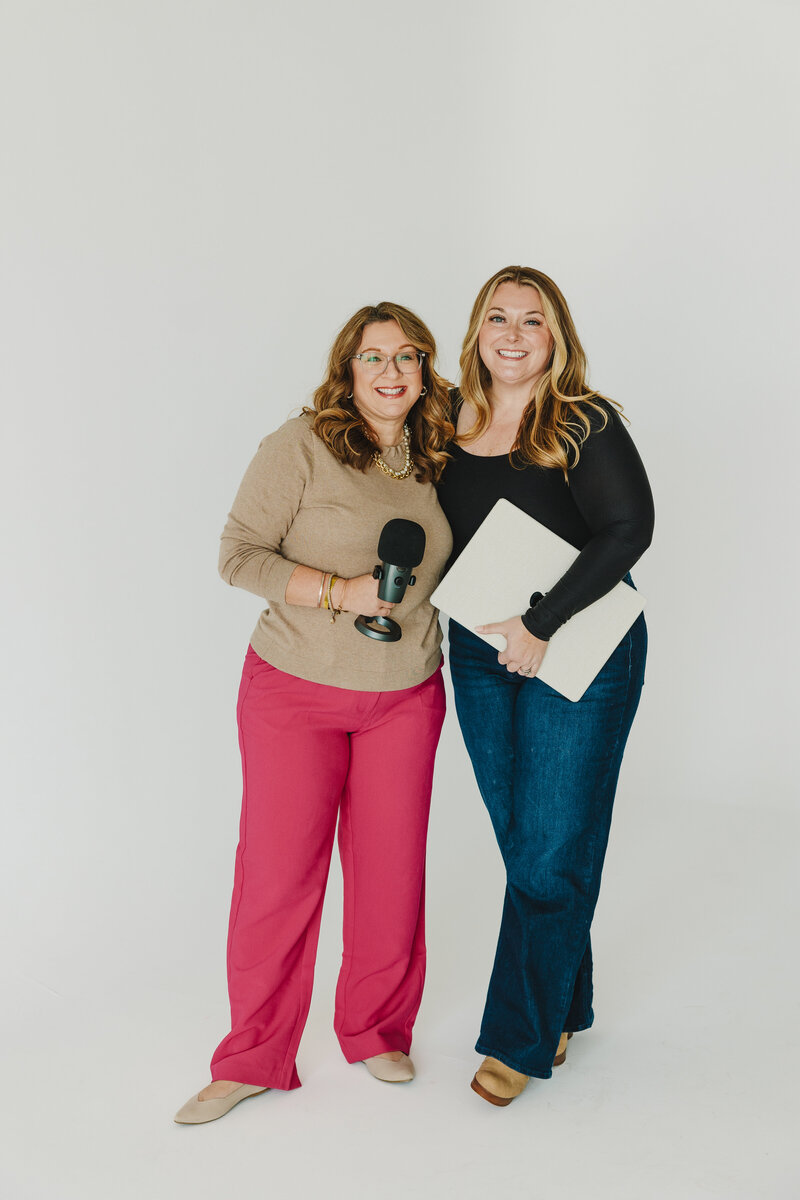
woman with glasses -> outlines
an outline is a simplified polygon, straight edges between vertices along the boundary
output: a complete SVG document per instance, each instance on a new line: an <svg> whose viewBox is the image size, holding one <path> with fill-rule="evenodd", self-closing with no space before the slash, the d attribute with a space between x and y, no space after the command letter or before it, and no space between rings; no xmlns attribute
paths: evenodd
<svg viewBox="0 0 800 1200"><path fill-rule="evenodd" d="M499 498L508 499L579 550L573 564L545 595L533 593L526 613L500 613L476 632L503 634L507 647L499 654L472 631L450 622L450 662L459 723L505 864L507 881L501 926L477 1049L486 1056L471 1085L489 1103L505 1107L533 1077L545 1079L566 1056L567 1037L592 1025L592 962L589 931L598 894L618 773L643 682L646 647L645 621L640 615L578 703L568 700L536 677L551 638L567 620L618 585L652 540L653 503L644 469L615 404L587 387L585 357L564 297L550 278L530 268L510 267L496 273L478 293L461 354L462 380L452 416L457 432L439 489L440 502L451 524L456 558Z"/></svg>
<svg viewBox="0 0 800 1200"><path fill-rule="evenodd" d="M178 1123L198 1124L219 1118L241 1100L264 1090L300 1087L295 1061L310 1002L319 927L336 823L344 883L343 955L335 1002L335 1031L347 1062L363 1061L376 1079L399 1083L414 1078L409 1051L425 975L424 859L434 757L445 709L437 612L429 602L453 543L434 491L454 429L448 420L448 386L435 370L435 342L423 322L405 307L385 302L355 312L336 338L314 404L263 440L243 479L221 539L220 571L224 579L269 601L250 640L239 693L238 718L244 785L227 954L232 1027L211 1058L212 1082L175 1114ZM425 531L425 551L399 606L380 599L374 571L381 530L396 517L415 522ZM353 617L386 618L395 610L403 635L394 642L363 636Z"/></svg>

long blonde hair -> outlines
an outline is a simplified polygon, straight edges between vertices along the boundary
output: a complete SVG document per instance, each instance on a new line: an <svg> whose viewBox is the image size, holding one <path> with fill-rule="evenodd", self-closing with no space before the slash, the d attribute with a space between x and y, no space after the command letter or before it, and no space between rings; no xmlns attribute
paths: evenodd
<svg viewBox="0 0 800 1200"><path fill-rule="evenodd" d="M313 407L304 407L304 413L314 416L313 429L339 461L365 472L372 462L377 443L352 399L353 381L352 357L357 353L364 329L368 324L396 321L410 344L426 355L422 360L422 377L427 393L419 398L406 418L411 433L411 453L416 467L415 476L419 482L437 481L449 457L444 448L454 435L454 427L449 418L449 383L435 369L436 344L430 330L411 310L389 301L382 301L376 305L362 307L344 325L337 336L330 351L325 377L314 393Z"/></svg>
<svg viewBox="0 0 800 1200"><path fill-rule="evenodd" d="M497 272L481 288L474 303L460 358L461 374L460 393L476 412L476 423L458 439L468 444L478 438L490 424L491 408L487 395L492 376L479 355L478 337L497 288L504 282L535 287L540 294L543 312L554 343L550 361L523 414L515 442L510 453L512 463L519 466L536 465L561 469L565 474L579 459L581 445L591 431L591 424L586 409L592 409L601 415L603 428L608 420L608 414L596 400L604 400L622 411L621 406L586 386L587 362L565 298L553 280L538 270L521 266L509 266Z"/></svg>

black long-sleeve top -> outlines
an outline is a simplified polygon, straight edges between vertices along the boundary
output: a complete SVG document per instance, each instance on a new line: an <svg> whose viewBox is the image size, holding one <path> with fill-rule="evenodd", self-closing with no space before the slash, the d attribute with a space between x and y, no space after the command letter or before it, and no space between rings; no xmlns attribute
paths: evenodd
<svg viewBox="0 0 800 1200"><path fill-rule="evenodd" d="M581 446L578 462L568 470L568 481L560 469L528 465L522 468L512 465L508 454L486 457L474 456L453 441L447 447L451 456L438 486L439 501L451 527L454 541L451 563L455 560L499 498L505 498L581 551L576 560L547 593L525 614L525 625L533 635L546 641L569 618L611 590L626 574L651 543L654 521L653 499L644 466L617 410L609 404L597 401L608 415L608 423L601 429L602 417L587 405L585 411L591 422L591 432ZM453 396L455 414L462 400L457 393ZM498 620L510 614L498 614Z"/></svg>

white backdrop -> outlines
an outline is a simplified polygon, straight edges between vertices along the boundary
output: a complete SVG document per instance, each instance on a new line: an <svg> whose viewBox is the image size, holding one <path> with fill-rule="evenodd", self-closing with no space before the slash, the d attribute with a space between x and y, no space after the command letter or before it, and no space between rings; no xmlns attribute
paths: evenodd
<svg viewBox="0 0 800 1200"><path fill-rule="evenodd" d="M294 1187L300 1195L481 1195L491 1185L544 1187L543 1195L654 1196L796 1196L785 1140L792 1100L784 1070L797 978L788 944L796 834L793 528L795 413L798 3L730 0L561 0L296 3L238 0L3 0L0 35L0 117L3 127L2 295L3 741L6 1071L3 1166L16 1197L215 1195L225 1185ZM259 1099L213 1129L176 1130L170 1114L206 1077L206 1061L225 1028L224 944L240 789L234 711L239 669L259 603L216 577L217 535L256 443L310 397L335 331L357 306L387 297L417 309L439 338L441 367L453 378L473 296L488 275L512 261L545 269L564 289L590 359L592 383L623 403L657 498L656 540L634 575L648 602L651 649L644 697L628 750L597 923L598 1025L561 1075L493 1124L466 1087L499 913L503 874L451 712L438 762L429 858L429 984L418 1027L417 1109L346 1074L329 1030L338 947L338 876L333 872L299 1094Z"/></svg>

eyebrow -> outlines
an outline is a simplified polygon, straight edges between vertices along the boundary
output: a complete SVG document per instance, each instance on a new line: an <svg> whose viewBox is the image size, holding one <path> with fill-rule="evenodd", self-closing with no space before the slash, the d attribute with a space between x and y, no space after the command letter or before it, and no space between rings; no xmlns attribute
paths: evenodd
<svg viewBox="0 0 800 1200"><path fill-rule="evenodd" d="M385 355L388 352L378 347L365 347L356 353L366 353L367 351L374 350ZM408 349L412 349L416 350L416 347L409 343L408 343L401 346L395 353L399 353L404 350Z"/></svg>
<svg viewBox="0 0 800 1200"><path fill-rule="evenodd" d="M532 315L545 316L540 310L529 310L523 315ZM499 306L493 306L487 312L497 311L506 315L506 310Z"/></svg>

